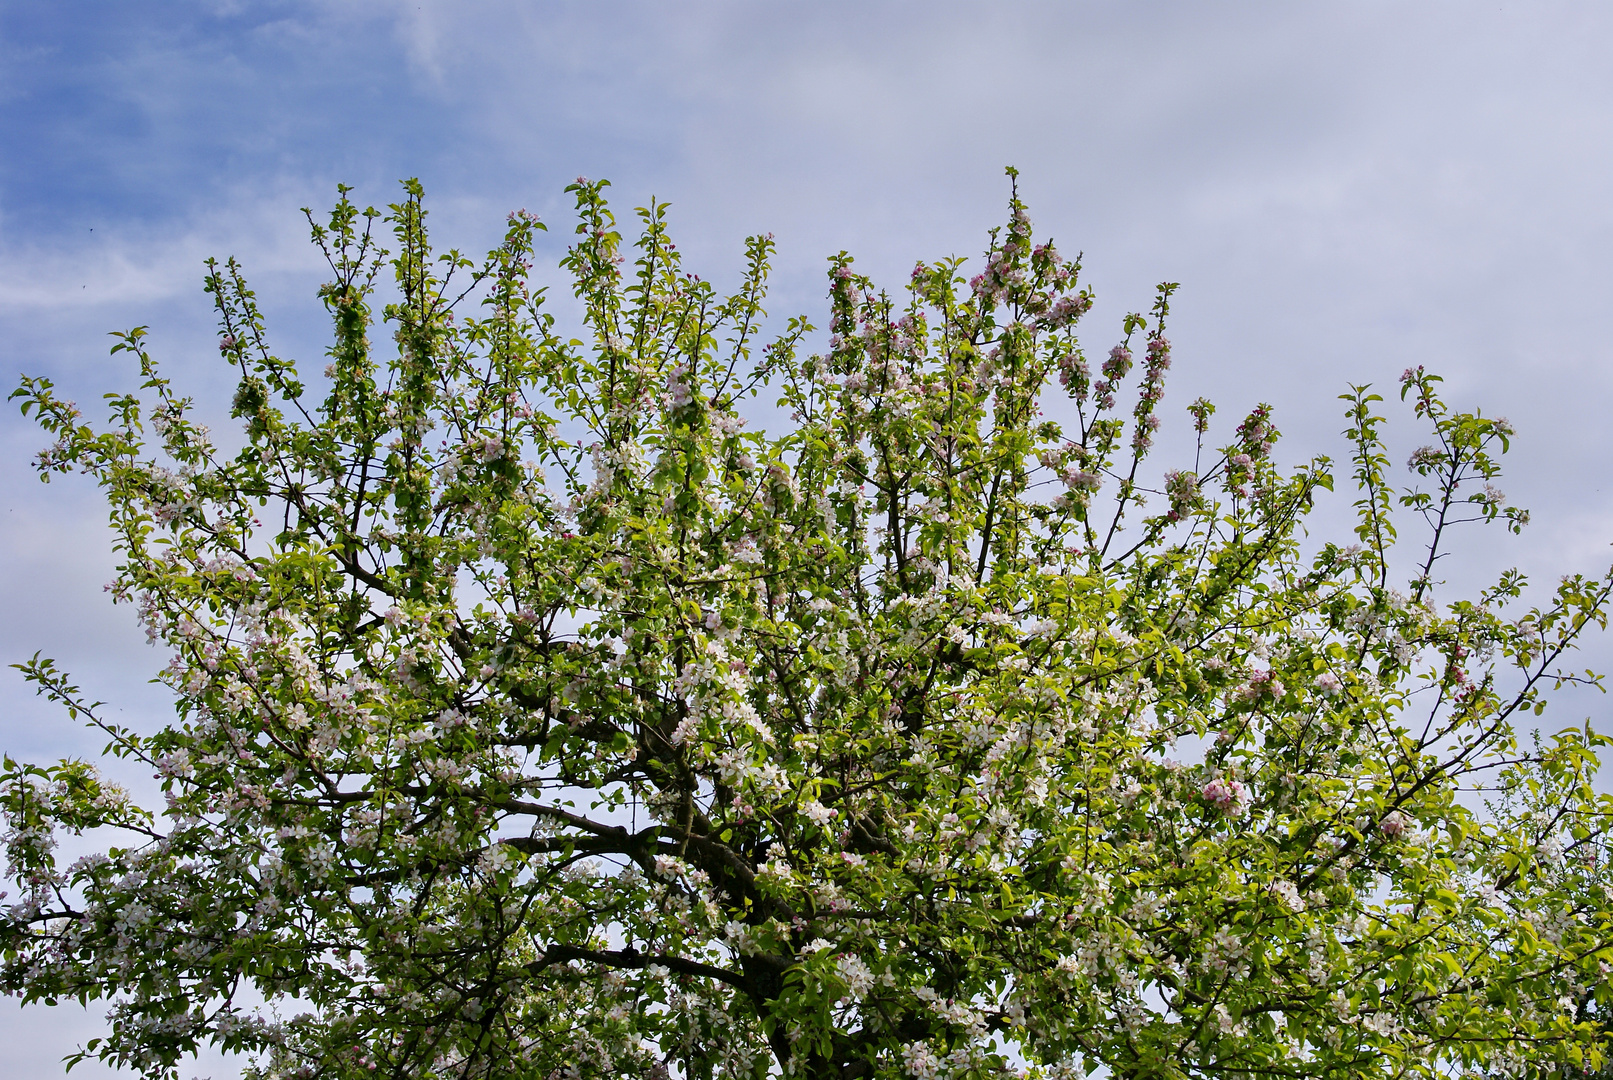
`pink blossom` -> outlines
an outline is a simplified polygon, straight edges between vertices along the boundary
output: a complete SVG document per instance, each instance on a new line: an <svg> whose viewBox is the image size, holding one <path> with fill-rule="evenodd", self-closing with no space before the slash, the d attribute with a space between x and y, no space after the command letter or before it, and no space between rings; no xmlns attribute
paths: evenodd
<svg viewBox="0 0 1613 1080"><path fill-rule="evenodd" d="M1256 671L1250 676L1249 680L1239 692L1239 697L1246 701L1256 701L1263 697L1269 697L1274 700L1282 698L1286 694L1286 689L1282 682L1274 677L1270 671Z"/></svg>
<svg viewBox="0 0 1613 1080"><path fill-rule="evenodd" d="M1223 813L1231 817L1241 816L1246 810L1249 796L1248 789L1239 781L1217 778L1205 786L1201 793L1204 799Z"/></svg>

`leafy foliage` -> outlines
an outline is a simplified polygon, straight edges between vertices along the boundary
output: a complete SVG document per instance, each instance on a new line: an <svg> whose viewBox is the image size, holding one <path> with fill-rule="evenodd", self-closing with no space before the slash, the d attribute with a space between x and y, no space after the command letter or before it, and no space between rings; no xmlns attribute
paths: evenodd
<svg viewBox="0 0 1613 1080"><path fill-rule="evenodd" d="M1443 598L1437 561L1463 517L1524 523L1492 487L1511 428L1442 403L1436 377L1413 369L1400 388L1437 440L1410 461L1426 490L1397 493L1370 390L1346 394L1358 541L1306 549L1305 514L1335 479L1328 459L1279 469L1271 410L1257 407L1216 450L1208 401L1189 406L1199 448L1191 469L1146 473L1169 364L1170 283L1092 369L1074 330L1094 298L1051 243L1036 244L1017 194L976 278L956 258L916 266L904 295L877 291L843 252L831 260L828 349L807 355L813 328L799 318L762 343L770 237L753 237L733 296L686 272L655 203L626 247L599 183L577 182L577 233L564 258L583 316L571 338L528 279L539 222L520 212L485 261L432 252L418 184L384 214L341 200L312 230L333 274L320 294L335 329L323 383L271 352L253 295L235 263L208 265L245 446L222 453L149 356L143 328L116 337L145 379L97 429L42 378L23 381L21 403L59 441L38 460L42 478L79 468L105 488L122 563L114 591L170 651L176 722L152 736L116 728L46 659L22 666L40 690L112 733L111 753L149 764L168 796L161 813L144 812L83 762L5 767L3 797L16 899L0 923L3 988L31 1000L112 998L113 1035L84 1052L162 1076L204 1041L255 1053L260 1077L1043 1076L1394 1076L1599 1069L1613 939L1606 874L1609 802L1591 789L1601 737L1588 726L1531 742L1516 731L1572 673L1564 665L1579 634L1604 620L1613 579L1567 578L1530 607L1517 572L1472 599ZM1393 588L1397 514L1431 527L1407 594ZM55 834L122 829L129 845L58 866ZM766 386L790 419L750 431L738 408ZM380 310L397 348L372 343L382 271L391 266L397 297ZM250 987L290 1019L246 1007Z"/></svg>

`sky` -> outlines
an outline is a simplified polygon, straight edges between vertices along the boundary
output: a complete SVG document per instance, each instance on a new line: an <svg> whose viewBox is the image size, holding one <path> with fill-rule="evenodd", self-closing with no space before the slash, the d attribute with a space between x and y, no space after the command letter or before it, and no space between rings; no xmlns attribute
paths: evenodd
<svg viewBox="0 0 1613 1080"><path fill-rule="evenodd" d="M1232 420L1261 400L1275 405L1287 461L1344 452L1340 395L1354 382L1382 390L1398 462L1423 439L1393 393L1398 373L1419 363L1442 375L1452 404L1510 418L1518 433L1502 487L1534 516L1522 537L1478 535L1451 577L1476 582L1514 564L1548 585L1564 572L1602 573L1611 558L1613 347L1613 6L1584 3L857 3L387 2L0 0L0 390L27 374L49 376L94 417L100 394L134 386L128 365L108 354L108 332L144 324L163 369L224 427L232 381L218 358L201 262L210 255L242 260L282 354L322 365L321 267L299 207L328 207L340 182L363 204L393 201L403 177L423 180L438 243L473 251L493 244L508 210L530 208L552 227L539 252L550 278L570 232L566 183L606 176L622 216L654 197L671 203L673 230L690 268L720 283L737 277L747 234L772 231L779 242L770 312L825 320L825 258L845 249L875 278L899 287L916 259L978 254L1004 213L1012 164L1038 230L1083 259L1099 300L1082 331L1098 345L1165 280L1180 282L1170 330L1176 363L1165 412L1206 394ZM149 679L164 661L101 591L115 564L94 485L74 475L41 486L28 463L46 439L10 406L0 421L0 662L52 655L127 724L160 726L168 704ZM101 1029L100 1008L29 1006L0 1001L0 1074L19 1080L61 1076L61 1058ZM34 698L14 671L0 670L0 752L33 762L98 753L101 742ZM1556 727L1585 720L1613 732L1604 698L1583 693L1560 702ZM208 1056L182 1075L234 1077L239 1063ZM1587 661L1613 669L1613 648L1597 640ZM1318 527L1343 522L1343 504L1323 508ZM73 1076L114 1076L92 1062Z"/></svg>

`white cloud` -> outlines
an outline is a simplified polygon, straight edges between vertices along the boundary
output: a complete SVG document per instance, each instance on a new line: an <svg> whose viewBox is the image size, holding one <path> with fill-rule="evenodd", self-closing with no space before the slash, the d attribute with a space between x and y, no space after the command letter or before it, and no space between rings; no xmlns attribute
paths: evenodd
<svg viewBox="0 0 1613 1080"><path fill-rule="evenodd" d="M199 295L205 259L237 257L255 274L315 274L319 268L318 254L308 244L308 230L295 209L306 202L316 206L329 202L328 192L311 192L306 185L266 177L267 183L239 186L179 219L154 223L124 220L77 230L73 235L11 239L0 223L0 311L11 315L83 308L131 308L180 296Z"/></svg>

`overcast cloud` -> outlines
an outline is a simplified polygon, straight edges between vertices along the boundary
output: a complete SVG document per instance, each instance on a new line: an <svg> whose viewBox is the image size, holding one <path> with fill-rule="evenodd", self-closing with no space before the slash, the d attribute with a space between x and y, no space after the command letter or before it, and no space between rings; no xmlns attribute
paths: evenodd
<svg viewBox="0 0 1613 1080"><path fill-rule="evenodd" d="M570 234L563 186L579 174L611 177L620 212L656 197L673 202L674 231L693 268L721 282L736 274L744 235L772 230L780 242L772 312L822 317L825 257L844 248L880 279L900 285L915 259L979 252L1008 195L1002 166L1016 164L1038 230L1084 258L1100 302L1083 329L1097 344L1164 279L1182 283L1171 332L1178 364L1167 411L1206 393L1231 423L1257 400L1275 404L1289 460L1340 451L1340 394L1351 381L1391 388L1400 369L1419 363L1444 374L1455 402L1508 416L1520 432L1505 488L1536 517L1522 538L1483 540L1460 575L1519 565L1546 581L1567 570L1601 571L1609 560L1613 297L1613 7L1588 4L1064 4L313 2L0 2L0 373L49 375L83 403L133 382L107 351L106 331L148 323L155 355L224 422L229 380L217 359L200 260L237 254L256 284L284 354L317 361L323 329L312 294L321 277L298 207L327 205L338 181L379 205L406 175L424 179L440 244L473 249L497 237L505 211L525 205L549 220L551 263ZM166 702L146 681L162 661L100 592L113 564L94 491L81 477L38 485L26 463L43 438L11 410L0 419L0 659L10 663L44 649L134 724L159 724ZM97 1030L100 1009L0 1006L0 1073L21 1080L60 1076L60 1058ZM0 751L35 760L95 752L100 742L34 701L13 672L0 677ZM1610 730L1600 697L1568 700L1554 727L1590 716ZM238 1066L213 1057L184 1073L232 1077Z"/></svg>

